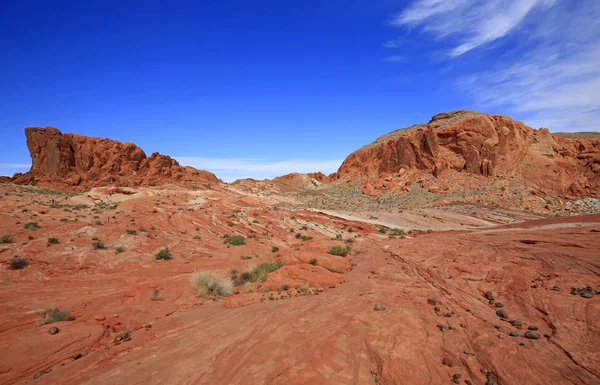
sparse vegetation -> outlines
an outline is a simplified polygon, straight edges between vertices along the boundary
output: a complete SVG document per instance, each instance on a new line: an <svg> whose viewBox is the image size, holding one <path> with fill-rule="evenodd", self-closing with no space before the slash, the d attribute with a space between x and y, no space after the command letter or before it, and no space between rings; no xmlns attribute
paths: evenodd
<svg viewBox="0 0 600 385"><path fill-rule="evenodd" d="M200 240L201 238L201 236L199 235L195 235L193 238L193 239Z"/></svg>
<svg viewBox="0 0 600 385"><path fill-rule="evenodd" d="M278 251L280 250L279 247L273 246L272 249L272 253L280 252Z"/></svg>
<svg viewBox="0 0 600 385"><path fill-rule="evenodd" d="M379 234L385 234L387 233L387 229L383 227L380 227L378 231Z"/></svg>
<svg viewBox="0 0 600 385"><path fill-rule="evenodd" d="M60 243L59 239L55 237L50 237L52 238L48 238L48 244L53 245L58 244Z"/></svg>
<svg viewBox="0 0 600 385"><path fill-rule="evenodd" d="M105 249L105 247L104 243L100 240L99 239L92 243L93 250L100 250Z"/></svg>
<svg viewBox="0 0 600 385"><path fill-rule="evenodd" d="M228 245L238 246L245 245L246 241L244 237L240 235L235 236L231 236L227 233L224 237L225 239L224 244L230 244Z"/></svg>
<svg viewBox="0 0 600 385"><path fill-rule="evenodd" d="M309 264L313 265L317 265L318 261L316 258L312 258L311 260L310 258Z"/></svg>
<svg viewBox="0 0 600 385"><path fill-rule="evenodd" d="M27 260L23 258L14 256L10 261L9 264L9 268L12 270L18 270L26 268L29 264L28 260Z"/></svg>
<svg viewBox="0 0 600 385"><path fill-rule="evenodd" d="M160 289L156 287L153 290L153 294L150 298L151 301L163 301L164 299L160 294Z"/></svg>
<svg viewBox="0 0 600 385"><path fill-rule="evenodd" d="M42 311L38 312L38 313L44 320L41 325L45 325L56 322L69 321L75 320L74 317L70 315L70 314L66 309L60 308L47 308Z"/></svg>
<svg viewBox="0 0 600 385"><path fill-rule="evenodd" d="M289 290L289 285L287 284L283 284L280 288L281 291L285 291Z"/></svg>
<svg viewBox="0 0 600 385"><path fill-rule="evenodd" d="M127 234L132 235L137 235L137 231L132 229L127 229L126 232Z"/></svg>
<svg viewBox="0 0 600 385"><path fill-rule="evenodd" d="M121 253L125 250L123 246L118 245L116 246L115 247L115 252L117 253Z"/></svg>
<svg viewBox="0 0 600 385"><path fill-rule="evenodd" d="M36 231L40 227L37 222L29 222L24 225L24 228L32 231Z"/></svg>
<svg viewBox="0 0 600 385"><path fill-rule="evenodd" d="M238 276L236 273L235 278L232 274L232 278L236 286L244 285L248 282L262 282L266 281L267 275L272 272L278 269L282 266L282 261L277 261L275 262L271 261L269 262L264 262L257 266L251 265L243 272Z"/></svg>
<svg viewBox="0 0 600 385"><path fill-rule="evenodd" d="M0 237L0 244L7 244L12 242L12 238L8 235L3 235L5 236Z"/></svg>
<svg viewBox="0 0 600 385"><path fill-rule="evenodd" d="M311 236L303 235L301 238L302 242L309 241L313 239L313 237Z"/></svg>
<svg viewBox="0 0 600 385"><path fill-rule="evenodd" d="M302 283L297 287L297 291L302 293L304 294L308 293L309 289L309 285L306 283Z"/></svg>
<svg viewBox="0 0 600 385"><path fill-rule="evenodd" d="M160 250L156 255L156 260L171 260L172 258L172 256L170 252L168 247L165 248Z"/></svg>
<svg viewBox="0 0 600 385"><path fill-rule="evenodd" d="M343 239L342 234L337 234L335 239L339 241L342 241Z"/></svg>
<svg viewBox="0 0 600 385"><path fill-rule="evenodd" d="M219 276L213 272L205 271L198 271L192 277L192 283L196 290L197 297L204 297L211 296L215 297L220 296L228 296L232 293L233 287L233 283L231 279Z"/></svg>
<svg viewBox="0 0 600 385"><path fill-rule="evenodd" d="M328 252L329 254L339 256L346 257L350 250L349 247L345 247L338 245L331 247L329 251Z"/></svg>

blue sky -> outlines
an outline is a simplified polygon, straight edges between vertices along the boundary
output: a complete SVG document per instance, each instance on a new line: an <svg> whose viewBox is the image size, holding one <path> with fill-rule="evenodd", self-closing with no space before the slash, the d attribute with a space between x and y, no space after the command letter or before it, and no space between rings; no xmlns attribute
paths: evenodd
<svg viewBox="0 0 600 385"><path fill-rule="evenodd" d="M510 115L535 128L548 127L554 131L598 131L600 127L600 2L593 0L417 0L244 1L225 0L219 1L101 1L31 1L3 2L0 6L0 113L0 175L28 170L30 162L23 131L26 126L53 126L67 132L134 142L149 154L156 151L173 156L183 164L211 170L228 182L241 177L265 178L292 172L335 171L347 154L383 134L416 123L425 122L436 113L462 108Z"/></svg>

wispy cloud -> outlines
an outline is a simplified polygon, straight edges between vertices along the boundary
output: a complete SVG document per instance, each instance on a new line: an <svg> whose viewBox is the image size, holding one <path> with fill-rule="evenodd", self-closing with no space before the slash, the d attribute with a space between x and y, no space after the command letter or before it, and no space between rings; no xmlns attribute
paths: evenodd
<svg viewBox="0 0 600 385"><path fill-rule="evenodd" d="M433 49L439 50L441 46L451 45L447 61L456 64L457 88L474 98L475 104L488 110L499 106L534 127L547 127L554 131L571 131L600 130L600 2L596 0L506 0L472 1L417 0L393 19L396 25L422 29L432 34L434 43ZM460 66L466 62L456 59L469 51L473 51L466 66ZM480 61L493 64L481 67L476 64ZM486 50L475 49L486 44ZM499 44L487 44L497 40Z"/></svg>
<svg viewBox="0 0 600 385"><path fill-rule="evenodd" d="M0 169L22 169L29 170L29 169L31 166L31 164L8 163L1 163L0 161Z"/></svg>
<svg viewBox="0 0 600 385"><path fill-rule="evenodd" d="M404 57L399 55L393 55L386 57L384 61L394 63L401 62L404 60Z"/></svg>
<svg viewBox="0 0 600 385"><path fill-rule="evenodd" d="M458 43L449 53L452 56L458 56L482 45L504 37L521 24L524 19L535 7L553 5L556 0L418 0L412 3L409 7L393 18L392 24L398 26L419 27L428 32L438 39L446 38L451 36L456 38Z"/></svg>
<svg viewBox="0 0 600 385"><path fill-rule="evenodd" d="M319 161L305 160L269 161L265 159L249 158L214 158L192 157L175 157L180 164L210 171L214 173L220 178L227 182L231 182L240 178L268 179L294 172L304 173L320 171L327 174L337 171L343 160L343 159Z"/></svg>

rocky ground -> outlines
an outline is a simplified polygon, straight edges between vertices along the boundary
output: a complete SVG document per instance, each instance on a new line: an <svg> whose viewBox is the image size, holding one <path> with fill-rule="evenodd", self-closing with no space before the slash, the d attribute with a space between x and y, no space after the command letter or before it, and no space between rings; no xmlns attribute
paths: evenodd
<svg viewBox="0 0 600 385"><path fill-rule="evenodd" d="M0 383L87 384L496 384L600 384L600 215L561 216L477 205L433 205L427 208L390 210L393 204L350 207L338 190L327 190L326 195L279 196L276 189L266 196L242 192L240 187L222 185L209 190L190 190L175 186L158 188L97 188L82 194L59 193L48 189L4 185L0 187L0 311ZM190 280L194 272L202 269L239 282L243 273L270 261L273 270L233 288L230 296L199 295ZM317 205L309 199L336 201L337 206ZM345 256L328 253L336 246ZM241 236L244 244L233 242L234 236Z"/></svg>

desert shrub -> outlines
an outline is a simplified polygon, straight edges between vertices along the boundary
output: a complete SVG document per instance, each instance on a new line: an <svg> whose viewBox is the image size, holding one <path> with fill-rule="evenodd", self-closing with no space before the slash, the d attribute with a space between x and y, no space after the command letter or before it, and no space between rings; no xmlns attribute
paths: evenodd
<svg viewBox="0 0 600 385"><path fill-rule="evenodd" d="M153 294L150 298L151 301L163 301L164 299L160 294L160 289L155 287L153 290Z"/></svg>
<svg viewBox="0 0 600 385"><path fill-rule="evenodd" d="M126 232L127 234L132 235L137 235L137 231L132 229L127 229Z"/></svg>
<svg viewBox="0 0 600 385"><path fill-rule="evenodd" d="M141 232L145 232L148 230L144 227L142 226L137 229Z"/></svg>
<svg viewBox="0 0 600 385"><path fill-rule="evenodd" d="M318 261L316 258L312 258L311 260L310 258L309 264L313 265L317 265Z"/></svg>
<svg viewBox="0 0 600 385"><path fill-rule="evenodd" d="M313 239L313 238L314 237L310 236L303 235L301 238L301 240L302 242L307 241L309 241Z"/></svg>
<svg viewBox="0 0 600 385"><path fill-rule="evenodd" d="M266 262L262 263L255 268L252 272L253 281L259 281L263 282L266 281L267 275L272 272L280 268L283 264L279 261L275 262Z"/></svg>
<svg viewBox="0 0 600 385"><path fill-rule="evenodd" d="M102 225L102 222L99 220L94 223L97 225Z"/></svg>
<svg viewBox="0 0 600 385"><path fill-rule="evenodd" d="M99 240L99 239L92 243L93 250L100 250L105 249L105 246L103 242L103 241Z"/></svg>
<svg viewBox="0 0 600 385"><path fill-rule="evenodd" d="M309 289L309 285L306 283L302 283L297 287L297 291L302 293L304 294L308 293Z"/></svg>
<svg viewBox="0 0 600 385"><path fill-rule="evenodd" d="M193 238L197 240L200 240L201 238L201 236L199 235L195 235Z"/></svg>
<svg viewBox="0 0 600 385"><path fill-rule="evenodd" d="M387 230L386 228L381 227L380 229L379 227L378 233L382 234L386 234Z"/></svg>
<svg viewBox="0 0 600 385"><path fill-rule="evenodd" d="M35 230L39 229L39 226L37 222L29 222L24 225L24 228L33 231L37 231Z"/></svg>
<svg viewBox="0 0 600 385"><path fill-rule="evenodd" d="M121 253L125 250L123 246L118 245L116 246L115 247L115 252L117 253Z"/></svg>
<svg viewBox="0 0 600 385"><path fill-rule="evenodd" d="M28 240L32 240L35 238L33 236L29 235L28 238Z"/></svg>
<svg viewBox="0 0 600 385"><path fill-rule="evenodd" d="M231 279L219 276L213 272L205 271L198 271L192 277L192 283L196 290L197 297L215 296L228 296L232 293L233 287L233 283Z"/></svg>
<svg viewBox="0 0 600 385"><path fill-rule="evenodd" d="M252 282L247 282L243 285L247 293L251 293L255 291L254 290Z"/></svg>
<svg viewBox="0 0 600 385"><path fill-rule="evenodd" d="M29 263L26 259L14 256L10 261L9 264L9 268L12 270L18 270L23 269L27 267Z"/></svg>
<svg viewBox="0 0 600 385"><path fill-rule="evenodd" d="M172 258L172 256L170 252L168 246L167 248L161 249L156 255L156 260L171 260Z"/></svg>
<svg viewBox="0 0 600 385"><path fill-rule="evenodd" d="M350 233L353 233L355 230L352 228L348 228L348 230L346 230Z"/></svg>
<svg viewBox="0 0 600 385"><path fill-rule="evenodd" d="M331 247L329 251L328 252L329 254L339 256L346 257L349 252L350 251L348 247L345 247L338 245Z"/></svg>
<svg viewBox="0 0 600 385"><path fill-rule="evenodd" d="M58 244L60 243L59 239L55 237L50 237L52 238L48 238L48 244Z"/></svg>
<svg viewBox="0 0 600 385"><path fill-rule="evenodd" d="M302 234L301 233L297 233L295 237L297 239L298 239L302 238Z"/></svg>
<svg viewBox="0 0 600 385"><path fill-rule="evenodd" d="M281 285L280 289L281 291L285 291L289 290L289 286L288 284L285 284Z"/></svg>
<svg viewBox="0 0 600 385"><path fill-rule="evenodd" d="M41 325L45 325L56 322L69 321L75 320L66 309L60 308L47 308L42 311L37 313L44 319Z"/></svg>
<svg viewBox="0 0 600 385"><path fill-rule="evenodd" d="M305 225L304 225L299 229L302 230L307 231L308 229L309 228Z"/></svg>
<svg viewBox="0 0 600 385"><path fill-rule="evenodd" d="M1 237L0 238L0 244L7 244L12 242L12 240L10 236L9 235L5 235Z"/></svg>
<svg viewBox="0 0 600 385"><path fill-rule="evenodd" d="M342 235L343 234L337 234L335 239L339 241L342 241L343 240Z"/></svg>
<svg viewBox="0 0 600 385"><path fill-rule="evenodd" d="M279 247L273 246L272 249L272 253L280 252L278 251L280 250Z"/></svg>
<svg viewBox="0 0 600 385"><path fill-rule="evenodd" d="M235 236L231 236L227 234L225 237L224 235L225 241L222 243L236 246L246 245L246 241L244 237L240 235Z"/></svg>

